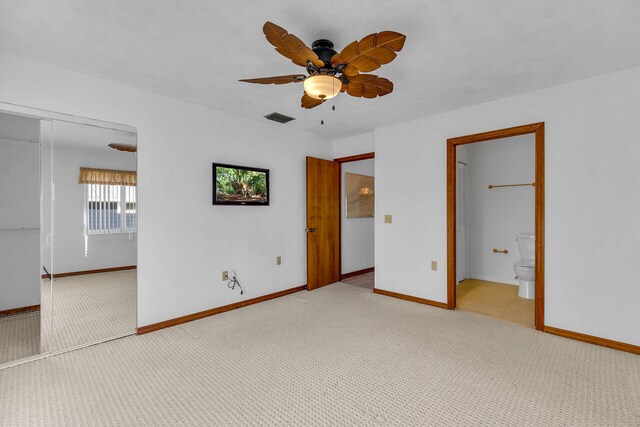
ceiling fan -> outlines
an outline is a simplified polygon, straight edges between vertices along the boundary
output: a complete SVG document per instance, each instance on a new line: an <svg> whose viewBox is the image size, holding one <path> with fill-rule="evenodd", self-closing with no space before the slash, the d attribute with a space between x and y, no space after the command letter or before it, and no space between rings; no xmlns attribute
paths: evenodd
<svg viewBox="0 0 640 427"><path fill-rule="evenodd" d="M108 147L115 149L119 151L132 152L137 152L137 146L135 145L116 143L112 143L108 144Z"/></svg>
<svg viewBox="0 0 640 427"><path fill-rule="evenodd" d="M405 35L391 31L370 34L359 41L355 41L346 46L340 53L335 52L332 41L324 39L313 41L311 49L297 37L272 22L266 22L263 27L263 31L268 41L274 46L276 51L288 58L295 64L306 68L308 75L298 74L239 80L247 83L272 84L303 83L305 93L301 100L301 107L308 109L315 107L343 92L355 97L373 98L387 95L393 91L393 83L385 78L370 74L361 74L375 70L396 58L398 52L402 49L406 39Z"/></svg>

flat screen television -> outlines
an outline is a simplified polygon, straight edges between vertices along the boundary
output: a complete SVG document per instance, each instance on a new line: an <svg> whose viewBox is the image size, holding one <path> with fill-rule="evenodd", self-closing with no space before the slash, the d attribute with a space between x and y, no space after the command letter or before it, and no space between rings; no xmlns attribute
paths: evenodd
<svg viewBox="0 0 640 427"><path fill-rule="evenodd" d="M212 163L213 175L213 205L248 205L269 206L269 170L249 167L216 163Z"/></svg>

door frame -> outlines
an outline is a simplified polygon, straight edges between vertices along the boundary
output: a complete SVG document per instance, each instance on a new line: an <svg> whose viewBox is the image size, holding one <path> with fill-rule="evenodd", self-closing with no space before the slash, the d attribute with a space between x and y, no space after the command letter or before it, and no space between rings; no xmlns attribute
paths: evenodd
<svg viewBox="0 0 640 427"><path fill-rule="evenodd" d="M535 138L535 276L535 329L544 331L544 301L545 245L544 238L545 216L544 199L545 183L545 156L544 152L545 132L544 122L530 124L486 132L447 139L447 308L452 310L456 308L456 200L457 146L529 134L534 134Z"/></svg>
<svg viewBox="0 0 640 427"><path fill-rule="evenodd" d="M339 164L340 184L338 193L340 210L339 223L339 233L340 237L338 246L339 250L339 260L340 280L356 275L354 274L343 274L342 271L342 210L343 203L342 196L342 164L352 162L371 159L375 159L375 152L364 153L350 156L332 159ZM375 258L374 260L374 267L371 269L366 269L355 273L363 274L375 270Z"/></svg>

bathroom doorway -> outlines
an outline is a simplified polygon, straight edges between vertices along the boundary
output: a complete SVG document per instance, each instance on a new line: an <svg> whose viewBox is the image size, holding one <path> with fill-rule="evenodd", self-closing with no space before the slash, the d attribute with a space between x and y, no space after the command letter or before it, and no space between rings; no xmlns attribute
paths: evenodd
<svg viewBox="0 0 640 427"><path fill-rule="evenodd" d="M448 265L448 308L465 310L518 323L541 330L544 325L544 123L535 124L449 139L447 143L448 171L447 177Z"/></svg>

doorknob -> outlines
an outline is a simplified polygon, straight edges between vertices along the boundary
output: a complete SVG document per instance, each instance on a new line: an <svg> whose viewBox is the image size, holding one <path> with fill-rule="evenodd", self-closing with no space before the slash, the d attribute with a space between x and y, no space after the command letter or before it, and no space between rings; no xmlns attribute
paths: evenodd
<svg viewBox="0 0 640 427"><path fill-rule="evenodd" d="M308 232L312 233L316 231L316 229L314 228L309 228L304 230L307 232Z"/></svg>

